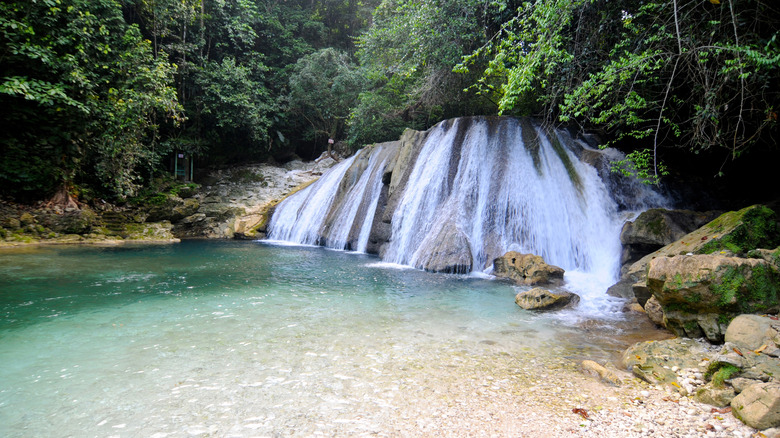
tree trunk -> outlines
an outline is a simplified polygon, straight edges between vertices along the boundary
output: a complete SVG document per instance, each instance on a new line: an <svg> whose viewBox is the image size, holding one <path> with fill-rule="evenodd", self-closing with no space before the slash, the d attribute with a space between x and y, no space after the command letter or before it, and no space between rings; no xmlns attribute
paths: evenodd
<svg viewBox="0 0 780 438"><path fill-rule="evenodd" d="M70 194L66 183L63 183L57 190L47 203L46 202L47 207L59 207L63 209L73 209L80 210L79 206L75 199Z"/></svg>

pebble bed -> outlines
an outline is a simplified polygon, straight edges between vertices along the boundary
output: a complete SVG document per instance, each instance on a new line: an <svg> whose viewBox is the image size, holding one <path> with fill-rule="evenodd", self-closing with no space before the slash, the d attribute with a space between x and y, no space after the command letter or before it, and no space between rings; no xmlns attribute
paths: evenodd
<svg viewBox="0 0 780 438"><path fill-rule="evenodd" d="M372 430L343 429L330 436L445 437L626 437L769 437L744 424L733 416L729 408L723 409L697 402L690 397L682 396L671 388L651 385L625 372L619 372L622 382L621 386L612 386L582 372L577 362L564 358L558 359L540 358L524 361L524 368L513 368L517 363L508 357L503 361L504 367L495 367L498 362L495 357L488 360L493 369L467 379L459 378L457 387L447 385L451 371L439 370L431 385L431 393L428 397L416 395L415 406L402 407L383 425ZM692 374L691 370L680 370L679 374ZM539 368L547 371L538 374Z"/></svg>

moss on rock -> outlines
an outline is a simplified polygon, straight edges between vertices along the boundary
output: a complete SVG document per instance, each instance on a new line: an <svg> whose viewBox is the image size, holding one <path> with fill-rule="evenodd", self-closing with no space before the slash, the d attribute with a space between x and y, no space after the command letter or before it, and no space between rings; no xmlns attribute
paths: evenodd
<svg viewBox="0 0 780 438"><path fill-rule="evenodd" d="M778 299L780 295L780 286L777 272L765 264L746 265L726 266L715 277L719 279L710 286L711 291L718 296L718 305L725 311L744 313L756 313L776 309L780 303Z"/></svg>
<svg viewBox="0 0 780 438"><path fill-rule="evenodd" d="M709 254L727 249L737 254L744 254L751 250L759 248L776 248L780 243L780 229L775 212L766 206L759 205L745 208L739 211L725 213L704 227L714 236L711 240L700 248L696 253ZM718 234L731 229L732 231L719 238Z"/></svg>

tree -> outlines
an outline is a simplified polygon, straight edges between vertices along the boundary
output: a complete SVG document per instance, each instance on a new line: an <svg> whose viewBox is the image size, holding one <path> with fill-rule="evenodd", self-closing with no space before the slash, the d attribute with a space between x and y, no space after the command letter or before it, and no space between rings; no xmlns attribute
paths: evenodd
<svg viewBox="0 0 780 438"><path fill-rule="evenodd" d="M500 112L543 115L549 121L573 122L588 127L600 127L613 137L640 139L643 145L629 156L628 165L645 172L651 182L659 180L659 146L680 147L695 153L706 152L717 153L726 160L738 158L755 145L774 143L770 140L777 132L776 111L780 102L780 90L770 85L780 80L780 47L777 40L780 29L780 12L773 3L759 0L704 2L678 0L646 3L634 0L607 2L588 0L532 1L524 5L490 42L472 54L462 68L471 61L489 59L489 63L476 86L483 92L498 96Z"/></svg>
<svg viewBox="0 0 780 438"><path fill-rule="evenodd" d="M312 140L336 139L342 135L347 118L365 84L365 78L351 61L349 55L332 48L327 48L303 57L296 63L294 71L289 81L290 90L289 99L289 109L304 118L310 126L306 137ZM327 151L331 153L330 142Z"/></svg>
<svg viewBox="0 0 780 438"><path fill-rule="evenodd" d="M404 126L424 129L446 117L494 112L490 102L463 91L475 78L452 71L464 55L468 54L485 42L488 29L492 28L505 10L505 2L488 2L473 0L444 1L440 0L384 0L375 10L373 25L357 39L358 56L371 82L370 89L361 95L350 121L350 141L353 145L396 137Z"/></svg>
<svg viewBox="0 0 780 438"><path fill-rule="evenodd" d="M77 184L92 182L104 195L121 197L135 193L145 173L165 152L157 141L159 123L173 123L181 120L181 112L171 83L175 68L162 53L155 59L150 42L142 40L138 27L125 23L120 4L112 0L43 0L0 3L0 72L0 118L5 126L14 126L0 133L0 190L3 194L29 198L40 198L60 188L62 193Z"/></svg>

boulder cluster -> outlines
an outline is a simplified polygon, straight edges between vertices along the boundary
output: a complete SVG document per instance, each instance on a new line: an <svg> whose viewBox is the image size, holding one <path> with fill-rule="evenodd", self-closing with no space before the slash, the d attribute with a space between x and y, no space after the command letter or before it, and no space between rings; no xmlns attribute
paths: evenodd
<svg viewBox="0 0 780 438"><path fill-rule="evenodd" d="M635 300L653 322L677 335L675 339L639 343L628 349L623 356L623 364L637 376L653 384L668 385L681 394L692 396L698 401L721 407L730 406L735 416L750 426L761 430L780 427L780 321L776 315L780 310L780 228L774 210L758 205L719 215L700 227L699 222L716 214L681 211L649 210L625 226L621 238L624 245L624 263L621 280L609 290L610 294ZM653 251L644 256L638 248Z"/></svg>
<svg viewBox="0 0 780 438"><path fill-rule="evenodd" d="M656 385L666 385L681 396L689 396L700 402L720 407L730 407L735 416L751 427L762 430L780 427L780 319L776 316L780 311L780 225L775 211L765 206L758 205L727 213L655 209L646 211L624 226L620 239L624 247L620 280L607 293L633 301L627 308L643 310L653 322L677 335L674 339L637 343L623 354L623 365L637 377ZM515 301L520 307L530 310L554 310L576 305L580 297L561 289L564 271L560 268L546 264L540 256L509 252L493 262L493 275L513 280L517 285L535 287L517 294ZM614 371L592 361L584 361L582 370L610 384L621 384Z"/></svg>
<svg viewBox="0 0 780 438"><path fill-rule="evenodd" d="M579 296L556 287L563 283L564 270L559 267L547 264L541 256L510 251L501 257L495 259L493 263L493 275L498 277L507 278L522 286L546 286L547 288L538 287L518 293L514 301L521 307L528 310L555 310L576 305L579 301Z"/></svg>

